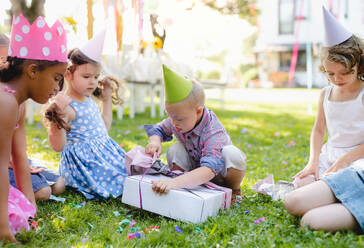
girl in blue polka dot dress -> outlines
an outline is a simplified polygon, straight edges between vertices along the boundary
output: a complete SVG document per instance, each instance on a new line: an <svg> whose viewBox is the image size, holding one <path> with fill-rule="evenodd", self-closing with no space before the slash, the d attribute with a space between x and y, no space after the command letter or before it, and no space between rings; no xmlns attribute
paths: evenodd
<svg viewBox="0 0 364 248"><path fill-rule="evenodd" d="M54 150L58 152L62 151L59 170L61 175L65 180L66 185L76 189L82 193L87 199L98 198L118 197L122 194L124 180L127 175L124 161L125 153L122 149L108 134L112 119L112 103L120 103L121 101L117 94L119 86L118 81L110 77L106 77L99 82L98 78L101 70L101 48L97 54L97 48L100 43L96 35L90 42L95 44L70 51L69 56L70 63L65 76L67 89L57 94L45 112L46 125L48 130L50 144ZM101 101L101 113L95 101L90 97L96 94ZM113 82L117 87L112 87Z"/></svg>

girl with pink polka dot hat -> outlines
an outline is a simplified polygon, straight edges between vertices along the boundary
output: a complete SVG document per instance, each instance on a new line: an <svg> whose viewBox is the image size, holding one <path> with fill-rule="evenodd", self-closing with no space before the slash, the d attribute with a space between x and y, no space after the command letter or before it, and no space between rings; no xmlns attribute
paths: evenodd
<svg viewBox="0 0 364 248"><path fill-rule="evenodd" d="M117 197L123 193L123 185L127 174L124 161L126 152L107 134L112 121L112 104L118 104L122 102L118 93L120 83L114 78L107 76L100 80L103 44L105 36L105 30L96 35L79 49L74 49L69 52L69 66L65 75L66 83L65 91L59 92L45 112L45 120L51 146L56 152L62 152L59 167L60 175L64 178L66 186L70 187L82 193L87 199ZM101 111L91 95L97 95L101 107Z"/></svg>
<svg viewBox="0 0 364 248"><path fill-rule="evenodd" d="M36 208L29 167L27 163L22 163L26 148L26 144L15 131L18 127L20 116L19 106L29 98L41 104L46 103L51 96L56 95L59 89L59 84L62 80L67 67L66 34L61 23L57 21L52 27L48 26L43 17L38 17L34 23L30 24L21 14L13 19L11 37L8 56L0 61L0 157L0 240L16 242L15 234L23 230L29 230L28 217L34 217ZM11 156L13 160L13 164L16 181L19 191L9 185L8 167Z"/></svg>

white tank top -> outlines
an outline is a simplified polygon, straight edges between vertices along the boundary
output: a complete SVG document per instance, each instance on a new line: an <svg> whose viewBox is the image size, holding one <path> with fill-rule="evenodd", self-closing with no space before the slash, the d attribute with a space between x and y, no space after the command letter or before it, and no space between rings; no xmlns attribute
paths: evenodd
<svg viewBox="0 0 364 248"><path fill-rule="evenodd" d="M362 144L364 141L364 108L363 104L362 99L364 92L363 88L356 98L352 100L341 102L335 102L328 99L332 90L333 86L328 86L325 90L325 96L323 104L328 132L328 145L335 147L342 148L347 148L356 146Z"/></svg>

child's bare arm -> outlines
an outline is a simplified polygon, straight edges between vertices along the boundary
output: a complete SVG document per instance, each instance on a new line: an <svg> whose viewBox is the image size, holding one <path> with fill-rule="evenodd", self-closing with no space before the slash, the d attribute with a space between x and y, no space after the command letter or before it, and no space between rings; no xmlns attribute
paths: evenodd
<svg viewBox="0 0 364 248"><path fill-rule="evenodd" d="M57 152L61 152L63 149L65 145L66 141L66 130L58 128L58 126L54 123L50 123L49 127L48 128L48 136L50 144L53 150Z"/></svg>
<svg viewBox="0 0 364 248"><path fill-rule="evenodd" d="M152 187L155 192L160 193L166 193L170 190L175 189L190 187L203 184L208 182L215 177L215 174L212 169L206 166L202 166L175 178L171 179L163 179L156 181L152 181L153 185Z"/></svg>
<svg viewBox="0 0 364 248"><path fill-rule="evenodd" d="M354 149L344 154L335 161L328 170L327 169L324 175L326 176L333 173L338 171L341 169L345 168L351 163L355 161L364 157L364 143L358 146Z"/></svg>
<svg viewBox="0 0 364 248"><path fill-rule="evenodd" d="M316 179L318 178L318 166L320 154L326 131L326 121L324 112L323 105L325 94L325 89L323 89L320 94L318 106L318 110L315 122L311 133L310 142L310 156L309 161L305 168L295 175L294 177L302 178L312 174L314 174Z"/></svg>
<svg viewBox="0 0 364 248"><path fill-rule="evenodd" d="M16 184L19 190L21 190L23 193L34 206L36 206L32 184L30 174L30 169L26 149L26 145L25 122L25 104L22 104L19 109L19 115L18 128L14 132L12 143L12 158L13 166L15 177Z"/></svg>
<svg viewBox="0 0 364 248"><path fill-rule="evenodd" d="M14 242L16 241L14 236L12 234L9 226L8 205L9 183L8 176L8 166L10 161L11 147L12 137L16 121L18 110L18 105L16 102L15 98L7 93L0 92L0 134L1 139L0 146L0 178L3 180L0 180L0 240L10 240Z"/></svg>
<svg viewBox="0 0 364 248"><path fill-rule="evenodd" d="M59 119L61 119L64 124L69 128L68 124L75 118L75 113L73 109L68 104L73 100L62 92L61 92L57 94L54 100L54 103L57 107L57 114ZM66 130L60 126L58 122L49 121L47 128L49 141L51 146L53 150L57 152L61 152L65 146L66 140ZM52 108L51 104L48 108ZM47 109L45 112L47 113Z"/></svg>

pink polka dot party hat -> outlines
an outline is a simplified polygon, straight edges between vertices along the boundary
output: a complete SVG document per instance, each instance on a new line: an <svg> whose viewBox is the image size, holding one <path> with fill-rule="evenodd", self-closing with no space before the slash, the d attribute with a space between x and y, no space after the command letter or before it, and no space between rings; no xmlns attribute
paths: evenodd
<svg viewBox="0 0 364 248"><path fill-rule="evenodd" d="M44 18L40 16L30 25L27 19L21 14L18 16L13 18L11 33L11 37L8 56L27 59L42 60L52 61L67 62L67 50L66 33L60 21L58 19L50 28Z"/></svg>

